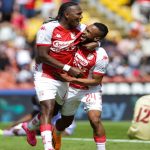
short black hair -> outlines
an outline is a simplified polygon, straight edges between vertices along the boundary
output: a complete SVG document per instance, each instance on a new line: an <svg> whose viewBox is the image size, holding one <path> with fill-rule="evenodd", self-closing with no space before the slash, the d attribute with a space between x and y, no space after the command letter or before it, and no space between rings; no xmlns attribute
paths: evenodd
<svg viewBox="0 0 150 150"><path fill-rule="evenodd" d="M94 25L100 30L101 34L101 39L105 38L105 37L109 31L108 32L108 28L105 24L96 22L97 23L92 24Z"/></svg>

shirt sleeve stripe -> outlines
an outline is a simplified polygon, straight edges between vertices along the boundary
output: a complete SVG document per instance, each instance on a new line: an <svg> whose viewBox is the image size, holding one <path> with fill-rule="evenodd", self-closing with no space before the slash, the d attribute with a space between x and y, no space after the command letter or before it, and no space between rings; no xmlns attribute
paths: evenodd
<svg viewBox="0 0 150 150"><path fill-rule="evenodd" d="M92 73L94 74L101 75L101 76L105 75L105 73L95 72Z"/></svg>

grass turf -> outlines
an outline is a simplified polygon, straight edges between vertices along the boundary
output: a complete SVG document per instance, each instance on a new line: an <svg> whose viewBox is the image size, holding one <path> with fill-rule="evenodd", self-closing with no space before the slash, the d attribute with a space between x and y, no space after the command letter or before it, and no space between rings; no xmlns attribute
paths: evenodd
<svg viewBox="0 0 150 150"><path fill-rule="evenodd" d="M0 150L43 150L43 146L41 140L42 139L38 139L38 143L36 147L32 147L27 144L26 141L25 137L6 137L0 136ZM105 130L106 128L107 138L110 139L128 139L127 135L126 134L127 131L129 126L130 126L130 122L113 122L107 121L109 122L104 122ZM96 150L96 147L94 142L92 141L85 141L79 140L77 141L73 140L68 140L64 138L63 137L62 144L62 149L60 150ZM144 143L125 143L108 141L106 145L107 150L149 150L150 148L150 144ZM70 139L73 138L91 138L92 140L92 130L90 127L90 126L89 122L78 121L77 123L77 127L75 130L74 134L71 136L69 136ZM0 124L0 128L3 128L7 125L5 124Z"/></svg>

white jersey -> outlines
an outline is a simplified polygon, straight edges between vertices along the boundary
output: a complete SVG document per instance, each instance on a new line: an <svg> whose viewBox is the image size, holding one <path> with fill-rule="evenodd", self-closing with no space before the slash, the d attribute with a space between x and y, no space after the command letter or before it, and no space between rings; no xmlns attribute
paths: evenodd
<svg viewBox="0 0 150 150"><path fill-rule="evenodd" d="M134 115L131 126L128 131L128 136L131 138L136 138L144 140L150 140L150 95L145 95L147 96L143 96L137 100L134 111Z"/></svg>

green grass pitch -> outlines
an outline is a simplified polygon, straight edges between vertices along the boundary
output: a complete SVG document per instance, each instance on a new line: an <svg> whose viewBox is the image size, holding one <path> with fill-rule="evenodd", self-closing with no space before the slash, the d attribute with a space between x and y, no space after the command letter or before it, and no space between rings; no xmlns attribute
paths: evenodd
<svg viewBox="0 0 150 150"><path fill-rule="evenodd" d="M105 121L104 124L106 130L107 136L108 142L107 140L106 146L107 150L150 150L150 142L148 143L144 143L134 142L133 140L129 140L126 133L130 125L130 122L115 122ZM89 122L83 121L77 121L77 126L73 135L68 137L63 137L62 142L62 149L60 150L96 150L96 147L94 141L92 141L92 130L90 126ZM26 141L25 137L15 137L17 136L11 137L6 137L0 136L0 150L43 150L43 147L41 139L38 139L38 143L36 147L32 147L27 144ZM128 140L123 142L116 141L112 141L116 139L123 140ZM7 125L3 124L0 124L0 128L3 128Z"/></svg>

